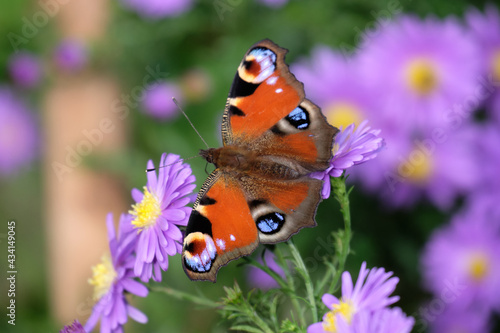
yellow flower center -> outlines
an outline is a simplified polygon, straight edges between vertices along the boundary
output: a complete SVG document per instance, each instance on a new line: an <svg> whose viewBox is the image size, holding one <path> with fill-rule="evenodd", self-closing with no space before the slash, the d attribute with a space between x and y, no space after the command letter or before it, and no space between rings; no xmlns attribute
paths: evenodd
<svg viewBox="0 0 500 333"><path fill-rule="evenodd" d="M93 276L88 281L89 284L94 286L94 292L93 296L94 300L98 300L108 292L113 282L117 275L115 271L109 256L105 255L101 258L102 262L92 267Z"/></svg>
<svg viewBox="0 0 500 333"><path fill-rule="evenodd" d="M354 105L350 103L346 102L334 102L327 106L324 112L326 116L329 123L334 126L339 128L341 125L344 129L348 126L354 122L356 127L364 118L361 111Z"/></svg>
<svg viewBox="0 0 500 333"><path fill-rule="evenodd" d="M417 148L410 153L409 158L399 165L398 172L401 177L410 181L414 183L425 183L429 179L432 174L434 169L433 162L430 155Z"/></svg>
<svg viewBox="0 0 500 333"><path fill-rule="evenodd" d="M438 84L438 74L434 66L430 61L423 59L415 59L408 64L406 70L406 76L407 84L411 90L420 95L428 95L433 92L437 88Z"/></svg>
<svg viewBox="0 0 500 333"><path fill-rule="evenodd" d="M493 76L495 81L500 81L500 50L497 50L494 55L493 58L492 62L493 72Z"/></svg>
<svg viewBox="0 0 500 333"><path fill-rule="evenodd" d="M154 194L150 193L146 186L144 189L144 196L142 201L132 206L132 210L129 211L129 213L136 217L132 222L133 225L141 230L145 228L155 224L158 217L161 213L161 209L160 202Z"/></svg>
<svg viewBox="0 0 500 333"><path fill-rule="evenodd" d="M489 269L488 264L489 264L488 259L484 254L480 253L475 253L477 254L472 255L468 263L468 272L473 281L479 282L485 278L488 273Z"/></svg>
<svg viewBox="0 0 500 333"><path fill-rule="evenodd" d="M323 322L323 329L328 332L337 332L336 317L339 313L346 321L346 322L350 324L353 316L356 312L354 306L350 302L346 302L340 301L339 304L333 304L333 309L326 314L326 317Z"/></svg>

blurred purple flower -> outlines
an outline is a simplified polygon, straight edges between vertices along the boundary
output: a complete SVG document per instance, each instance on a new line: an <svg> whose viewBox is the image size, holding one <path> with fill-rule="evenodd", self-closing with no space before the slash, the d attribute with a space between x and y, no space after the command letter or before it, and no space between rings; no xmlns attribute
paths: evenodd
<svg viewBox="0 0 500 333"><path fill-rule="evenodd" d="M6 176L14 174L22 167L32 162L37 155L38 142L38 131L36 121L34 116L19 99L17 99L9 89L0 86L0 176Z"/></svg>
<svg viewBox="0 0 500 333"><path fill-rule="evenodd" d="M483 66L481 74L487 78L483 81L487 83L484 89L483 97L489 101L489 109L494 117L500 122L500 93L498 89L500 85L500 14L496 6L490 4L486 6L484 15L475 8L471 8L466 14L466 20L471 31L475 39L479 45L481 65Z"/></svg>
<svg viewBox="0 0 500 333"><path fill-rule="evenodd" d="M109 245L111 257L104 255L101 263L93 267L93 277L89 279L89 283L94 286L94 299L98 302L94 305L92 313L84 327L87 332L91 332L100 318L101 324L101 332L106 333L114 333L123 332L122 326L126 323L129 317L138 322L143 323L147 322L147 317L140 311L129 304L125 296L126 292L142 297L147 296L148 290L145 286L134 280L135 276L132 267L133 269L135 259L133 254L137 241L137 234L131 224L132 216L123 214L120 218L117 237L114 226L112 213L107 216L107 225Z"/></svg>
<svg viewBox="0 0 500 333"><path fill-rule="evenodd" d="M417 134L404 136L384 137L387 143L387 147L381 155L372 163L368 166L361 166L355 170L354 176L361 179L360 183L369 191L377 194L388 206L399 207L407 207L412 205L422 198L426 198L441 209L445 210L451 207L455 199L476 189L480 176L480 166L475 155L475 137L481 134L476 127L468 124L466 128L447 135L442 128Z"/></svg>
<svg viewBox="0 0 500 333"><path fill-rule="evenodd" d="M55 51L54 58L55 64L60 68L64 70L71 71L77 71L81 69L86 65L87 61L87 51L84 45L80 42L76 40L63 40L58 46Z"/></svg>
<svg viewBox="0 0 500 333"><path fill-rule="evenodd" d="M430 315L429 318L423 317L422 319L426 321L429 328L429 333L482 333L491 332L490 317L489 313L477 308L462 309L449 305L441 312L435 315Z"/></svg>
<svg viewBox="0 0 500 333"><path fill-rule="evenodd" d="M410 333L415 321L413 317L407 317L400 308L396 307L394 308L385 308L371 312L361 312L354 316L350 325L344 321L338 321L337 333Z"/></svg>
<svg viewBox="0 0 500 333"><path fill-rule="evenodd" d="M342 55L325 46L318 46L313 51L310 60L303 59L291 66L291 70L298 79L303 82L308 97L321 107L330 124L345 128L354 122L357 127L366 118L378 128L380 123L381 111L378 104L379 99L375 90L368 86L359 69L357 62L353 59L348 60Z"/></svg>
<svg viewBox="0 0 500 333"><path fill-rule="evenodd" d="M127 7L142 16L149 19L160 19L166 17L173 17L178 16L192 8L193 0L171 0L167 1L163 0L121 0L122 3Z"/></svg>
<svg viewBox="0 0 500 333"><path fill-rule="evenodd" d="M157 177L156 171L147 173L147 184L144 188L144 193L136 189L132 189L132 196L136 203L130 212L134 217L132 223L139 232L139 238L136 249L137 253L134 268L135 275L140 277L142 281L147 282L153 277L153 281L162 281L161 270L168 270L168 257L181 252L182 233L177 226L186 226L192 208L185 206L191 201L189 196L195 187L195 177L192 173L190 166L182 163L178 155L163 153L158 168L159 172ZM154 169L154 163L150 160L147 165L147 169Z"/></svg>
<svg viewBox="0 0 500 333"><path fill-rule="evenodd" d="M290 0L257 0L260 2L270 7L278 8L283 6Z"/></svg>
<svg viewBox="0 0 500 333"><path fill-rule="evenodd" d="M435 18L420 19L410 16L402 16L394 22L382 26L378 31L367 36L360 47L362 51L359 55L359 65L365 79L378 93L378 97L381 101L385 119L392 118L393 123L409 132L414 130L449 126L449 120L447 116L453 108L460 108L460 112L469 114L473 111L467 101L475 96L478 84L477 80L480 73L480 64L478 48L470 33L454 18L450 17L443 20Z"/></svg>
<svg viewBox="0 0 500 333"><path fill-rule="evenodd" d="M399 300L399 296L390 296L394 291L399 280L397 277L391 277L393 272L387 272L382 268L378 268L366 269L366 262L363 261L358 278L354 287L350 273L346 271L342 275L342 294L340 299L330 294L324 294L322 298L323 303L331 310L323 316L323 321L309 326L307 332L310 333L335 332L341 328L348 329L352 325L358 321L362 321L367 316L385 316L388 314L374 314L378 311L380 311Z"/></svg>
<svg viewBox="0 0 500 333"><path fill-rule="evenodd" d="M180 103L182 100L182 93L178 86L170 82L162 82L160 83L156 83L149 86L144 90L144 95L142 99L142 108L144 112L157 119L164 120L168 120L172 119L178 115L178 109L172 99L174 96Z"/></svg>
<svg viewBox="0 0 500 333"><path fill-rule="evenodd" d="M247 280L250 287L254 288L258 288L263 290L267 290L279 287L279 284L268 274L262 270L252 265L248 267L247 276ZM264 259L267 267L268 267L274 271L283 278L285 278L284 272L282 268L276 263L274 252L266 250L264 254ZM259 257L258 261L262 264L262 259Z"/></svg>
<svg viewBox="0 0 500 333"><path fill-rule="evenodd" d="M333 157L330 162L329 168L322 172L317 172L310 175L314 178L323 180L322 196L324 200L329 197L331 188L330 177L340 177L345 170L355 165L361 164L376 157L378 153L384 146L384 140L378 136L381 130L371 130L367 123L369 121L364 121L355 129L354 124L349 125L345 130L341 130L334 138Z"/></svg>
<svg viewBox="0 0 500 333"><path fill-rule="evenodd" d="M423 276L426 288L439 297L452 286L455 298L452 304L463 308L476 308L485 311L493 309L500 310L500 260L500 232L499 223L488 219L484 219L485 215L474 210L469 210L455 216L450 224L443 227L434 232L424 250L421 259Z"/></svg>
<svg viewBox="0 0 500 333"><path fill-rule="evenodd" d="M77 320L75 320L72 324L65 326L64 327L59 333L87 333L83 328L79 321Z"/></svg>
<svg viewBox="0 0 500 333"><path fill-rule="evenodd" d="M38 85L41 80L42 76L42 70L40 62L37 56L31 53L23 51L24 52L18 52L12 55L9 59L8 67L10 75L14 83L24 88L32 88Z"/></svg>

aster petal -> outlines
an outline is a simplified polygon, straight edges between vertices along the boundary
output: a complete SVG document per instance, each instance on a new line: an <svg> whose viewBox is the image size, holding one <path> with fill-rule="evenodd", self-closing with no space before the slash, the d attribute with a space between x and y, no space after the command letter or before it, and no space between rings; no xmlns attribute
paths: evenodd
<svg viewBox="0 0 500 333"><path fill-rule="evenodd" d="M152 227L148 229L148 246L146 254L145 261L149 263L152 262L155 257L156 250L157 246L157 240L156 231L154 227Z"/></svg>
<svg viewBox="0 0 500 333"><path fill-rule="evenodd" d="M158 262L155 262L153 265L154 269L154 273L153 280L157 282L161 282L162 280L161 268Z"/></svg>
<svg viewBox="0 0 500 333"><path fill-rule="evenodd" d="M136 308L130 305L127 305L127 312L129 316L137 322L142 323L144 323L143 324L148 322L148 319L146 315L142 312Z"/></svg>
<svg viewBox="0 0 500 333"><path fill-rule="evenodd" d="M326 333L326 332L323 328L323 323L321 322L317 323L315 323L311 325L307 328L307 333Z"/></svg>
<svg viewBox="0 0 500 333"><path fill-rule="evenodd" d="M339 303L339 299L336 297L330 294L324 294L322 297L322 302L330 309L332 309L334 304L338 304Z"/></svg>
<svg viewBox="0 0 500 333"><path fill-rule="evenodd" d="M164 211L163 210L162 215L169 221L180 221L186 218L186 213L183 211L179 209L168 209Z"/></svg>
<svg viewBox="0 0 500 333"><path fill-rule="evenodd" d="M156 193L157 187L157 178L156 171L149 171L151 172L147 172L147 181L148 187L152 193ZM152 160L149 160L147 164L147 169L156 169Z"/></svg>
<svg viewBox="0 0 500 333"><path fill-rule="evenodd" d="M134 201L138 203L142 201L144 196L143 192L135 188L133 188L131 192L131 195Z"/></svg>
<svg viewBox="0 0 500 333"><path fill-rule="evenodd" d="M132 294L142 297L146 297L148 294L148 288L142 284L132 279L126 279L122 281L122 284L125 290Z"/></svg>
<svg viewBox="0 0 500 333"><path fill-rule="evenodd" d="M87 332L91 332L97 323L100 317L100 311L98 311L98 308L94 306L94 307L90 316L87 320L84 326L84 330Z"/></svg>

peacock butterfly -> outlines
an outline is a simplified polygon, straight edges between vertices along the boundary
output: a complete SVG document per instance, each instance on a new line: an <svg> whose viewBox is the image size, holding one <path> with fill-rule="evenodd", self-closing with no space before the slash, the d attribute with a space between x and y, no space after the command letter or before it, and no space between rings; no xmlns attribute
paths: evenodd
<svg viewBox="0 0 500 333"><path fill-rule="evenodd" d="M204 183L196 199L186 230L183 247L182 261L185 272L191 280L208 280L215 282L218 269L232 260L252 253L260 243L276 243L285 241L302 228L315 226L315 213L320 200L321 181L307 176L313 172L325 170L329 164L334 136L338 130L329 124L319 108L305 97L303 86L290 71L284 59L287 51L267 39L255 44L248 50L239 66L229 93L223 116L222 129L223 147L201 150L200 154L216 167Z"/></svg>

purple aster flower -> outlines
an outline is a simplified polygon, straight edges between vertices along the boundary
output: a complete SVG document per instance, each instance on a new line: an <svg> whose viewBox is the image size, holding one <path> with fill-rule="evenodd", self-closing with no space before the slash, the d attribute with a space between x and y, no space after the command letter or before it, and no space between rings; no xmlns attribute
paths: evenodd
<svg viewBox="0 0 500 333"><path fill-rule="evenodd" d="M364 313L375 316L375 312L380 311L399 300L399 296L394 296L390 297L399 281L398 277L391 277L393 272L387 272L382 268L378 268L366 269L366 262L363 262L356 283L353 287L353 281L349 272L342 273L342 295L340 299L332 295L328 294L323 295L322 300L325 305L331 310L323 316L323 321L309 326L307 332L312 333L337 332L341 327L348 328L356 321L358 317ZM383 316L392 317L389 314L377 314L377 316Z"/></svg>
<svg viewBox="0 0 500 333"><path fill-rule="evenodd" d="M19 99L18 100L10 90L0 86L0 176L6 176L15 173L22 167L32 162L37 154L38 142L38 133L36 121L34 116Z"/></svg>
<svg viewBox="0 0 500 333"><path fill-rule="evenodd" d="M270 7L278 8L283 6L284 5L289 1L287 0L257 0L260 2Z"/></svg>
<svg viewBox="0 0 500 333"><path fill-rule="evenodd" d="M169 120L175 118L178 114L178 109L172 99L174 96L180 103L182 100L182 94L180 89L174 83L166 82L160 82L147 87L144 92L144 95L141 102L143 111L156 119L165 120Z"/></svg>
<svg viewBox="0 0 500 333"><path fill-rule="evenodd" d="M490 314L486 311L481 311L483 310L475 308L464 309L454 306L448 306L447 308L434 315L435 314L427 314L427 318L423 318L427 323L430 333L480 333L491 332Z"/></svg>
<svg viewBox="0 0 500 333"><path fill-rule="evenodd" d="M322 172L313 173L311 176L317 179L323 180L322 196L324 200L329 197L331 188L329 177L340 177L345 170L351 167L365 162L375 158L384 145L384 140L378 136L381 130L371 130L366 121L364 121L355 129L354 123L350 125L335 136L334 141L333 153L334 155L330 162L329 168Z"/></svg>
<svg viewBox="0 0 500 333"><path fill-rule="evenodd" d="M400 308L396 307L394 308L385 308L371 312L365 311L354 315L350 324L344 321L338 321L337 330L338 333L410 333L415 321L413 317L407 317Z"/></svg>
<svg viewBox="0 0 500 333"><path fill-rule="evenodd" d="M36 86L40 82L42 75L42 71L40 63L38 57L30 53L26 52L19 52L14 54L10 57L8 67L10 75L13 81L18 85L24 88L32 88Z"/></svg>
<svg viewBox="0 0 500 333"><path fill-rule="evenodd" d="M104 255L101 263L93 267L93 277L89 279L89 283L94 286L94 299L98 302L94 305L92 313L84 327L87 332L91 332L100 318L101 324L101 332L106 333L118 333L123 332L123 326L127 321L129 316L137 322L143 323L147 322L147 317L140 311L129 304L125 296L126 292L142 297L147 296L148 292L147 288L140 283L134 280L135 276L132 267L133 269L135 259L133 253L137 240L137 235L131 224L132 217L129 215L121 215L119 223L119 233L117 238L114 226L112 214L108 214L107 219L108 241L109 239L110 256Z"/></svg>
<svg viewBox="0 0 500 333"><path fill-rule="evenodd" d="M192 7L193 1L191 0L171 0L167 1L161 0L122 0L123 4L130 9L133 10L143 17L151 19L160 19L166 17L171 17L178 16L187 11Z"/></svg>
<svg viewBox="0 0 500 333"><path fill-rule="evenodd" d="M454 296L452 305L464 308L479 308L484 310L493 309L500 309L500 261L500 230L498 221L487 220L484 213L479 213L475 210L468 210L454 217L451 223L434 232L424 250L421 259L423 275L426 288L439 297L446 292Z"/></svg>
<svg viewBox="0 0 500 333"><path fill-rule="evenodd" d="M401 16L394 22L383 26L375 33L370 34L363 42L359 56L359 66L367 83L378 91L384 113L384 118L392 117L392 122L406 130L421 129L450 126L447 116L453 108L459 107L461 112L469 114L475 108L465 101L475 96L478 84L477 80L480 73L480 64L478 48L470 33L454 18L450 17L443 20L432 18L423 20L410 16Z"/></svg>
<svg viewBox="0 0 500 333"><path fill-rule="evenodd" d="M378 94L375 89L367 85L356 59L347 59L339 53L325 46L318 46L313 51L310 60L304 58L291 66L291 70L303 84L308 97L321 107L322 111L328 119L329 123L339 128L346 128L353 123L357 126L366 118L378 128L386 123L379 120L382 112L380 107Z"/></svg>
<svg viewBox="0 0 500 333"><path fill-rule="evenodd" d="M75 320L72 324L65 326L64 327L59 333L87 333L83 328L79 321L77 320Z"/></svg>
<svg viewBox="0 0 500 333"><path fill-rule="evenodd" d="M77 71L81 69L86 65L87 61L87 50L83 44L76 40L63 40L58 46L55 51L54 58L56 65L60 68L64 70L73 71Z"/></svg>
<svg viewBox="0 0 500 333"><path fill-rule="evenodd" d="M490 107L489 109L497 120L500 121L500 94L498 88L500 84L500 14L497 7L490 4L486 6L484 15L475 8L471 8L466 15L466 20L471 31L475 39L479 45L481 63L483 67L482 74L485 78L481 95L478 95L478 99L486 99L489 103Z"/></svg>
<svg viewBox="0 0 500 333"><path fill-rule="evenodd" d="M263 290L267 290L279 287L279 284L268 274L262 270L252 265L249 268L247 274L247 280L249 285L254 288L258 288ZM285 278L284 270L276 263L274 253L271 251L265 251L264 258L266 266L273 270L275 272L282 277ZM262 259L259 258L258 262L262 263Z"/></svg>
<svg viewBox="0 0 500 333"><path fill-rule="evenodd" d="M424 197L443 210L450 208L457 197L471 192L477 187L480 176L478 160L476 156L475 137L481 134L476 127L467 123L466 127L454 133L448 133L442 128L431 128L425 132L402 135L385 138L387 145L383 154L367 167L361 166L355 171L354 176L361 179L361 185L370 192L377 193L388 206L401 207L409 207Z"/></svg>
<svg viewBox="0 0 500 333"><path fill-rule="evenodd" d="M143 193L136 189L132 189L132 196L136 203L130 212L134 217L132 223L139 233L139 239L137 245L137 254L134 267L135 275L145 282L149 281L152 276L154 281L161 281L161 270L168 270L168 257L181 252L182 248L182 233L177 226L186 226L192 208L185 206L191 201L189 196L195 187L195 178L189 165L183 164L178 155L164 153L161 158L158 170L158 177L156 172L147 172L148 181ZM147 165L147 169L154 169L154 163L150 160Z"/></svg>

